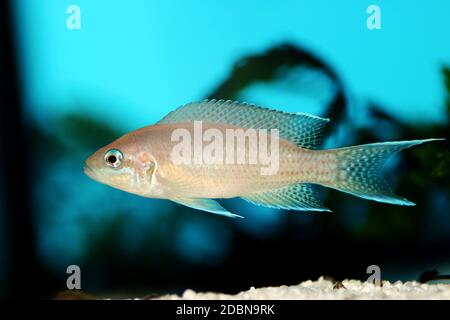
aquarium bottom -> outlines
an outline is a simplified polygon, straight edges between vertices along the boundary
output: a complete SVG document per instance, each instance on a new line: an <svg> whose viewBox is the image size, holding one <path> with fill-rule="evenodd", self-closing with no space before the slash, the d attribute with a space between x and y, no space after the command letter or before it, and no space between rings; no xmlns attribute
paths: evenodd
<svg viewBox="0 0 450 320"><path fill-rule="evenodd" d="M367 282L362 282L358 280L345 280L341 282L335 282L321 278L315 281L308 280L297 285L289 286L258 288L259 289L251 288L247 291L241 292L235 295L209 292L198 292L188 289L181 296L175 295L165 295L157 299L180 300L202 299L215 300L241 299L246 300L255 299L260 300L269 299L287 299L285 300L310 299L352 300L361 299L450 299L450 284L441 283L433 284L424 284L417 282L401 282L399 281L392 283L385 281L378 285Z"/></svg>

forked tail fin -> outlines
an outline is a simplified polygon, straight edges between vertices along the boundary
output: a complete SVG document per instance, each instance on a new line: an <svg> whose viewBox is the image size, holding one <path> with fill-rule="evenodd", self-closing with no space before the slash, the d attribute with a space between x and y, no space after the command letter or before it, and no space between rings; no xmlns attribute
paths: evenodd
<svg viewBox="0 0 450 320"><path fill-rule="evenodd" d="M445 139L425 139L423 140L417 140L368 144L342 148L335 150L337 159L337 170L336 183L328 186L344 192L349 193L359 197L371 200L393 204L412 206L416 204L394 194L390 188L386 183L381 171L385 163L390 156L404 149L427 142Z"/></svg>

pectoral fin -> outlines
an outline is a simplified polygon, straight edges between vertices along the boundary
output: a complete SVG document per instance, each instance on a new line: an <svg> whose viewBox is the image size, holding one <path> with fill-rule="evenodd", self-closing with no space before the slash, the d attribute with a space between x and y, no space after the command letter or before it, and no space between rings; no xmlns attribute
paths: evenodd
<svg viewBox="0 0 450 320"><path fill-rule="evenodd" d="M216 201L212 199L200 198L180 198L171 198L171 200L179 204L192 208L216 214L234 218L243 218L242 216L236 215L231 213L224 208Z"/></svg>

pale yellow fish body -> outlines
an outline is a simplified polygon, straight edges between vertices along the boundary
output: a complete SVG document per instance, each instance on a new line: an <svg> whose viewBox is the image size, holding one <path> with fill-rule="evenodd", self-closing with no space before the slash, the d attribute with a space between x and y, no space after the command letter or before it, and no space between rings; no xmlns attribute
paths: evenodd
<svg viewBox="0 0 450 320"><path fill-rule="evenodd" d="M146 197L168 199L193 208L235 217L212 199L240 197L259 205L285 209L327 211L321 204L317 194L312 188L313 183L333 188L372 200L405 205L413 205L408 201L392 194L379 174L385 159L397 151L430 140L421 140L381 143L330 150L311 150L319 143L323 127L328 120L304 114L289 114L236 102L212 100L185 106L171 113L159 123L129 133L97 151L86 162L85 171L91 178L121 190ZM211 129L225 138L228 131L254 129L279 129L280 135L277 147L276 170L270 174L262 174L262 169L269 167L268 163L251 162L249 158L251 153L257 154L259 146L244 140L244 145L235 144L232 149L236 158L240 152L245 152L244 163L233 161L227 163L208 158L209 154L201 153L201 161L192 153L184 158L184 163L173 161L174 149L180 141L174 140L173 133L180 129L192 137L199 137L195 124L201 120L202 129L201 134ZM271 142L271 135L263 133L257 137ZM189 142L191 152L195 149L198 139ZM230 150L223 143L221 153L225 156ZM211 142L202 140L202 149Z"/></svg>

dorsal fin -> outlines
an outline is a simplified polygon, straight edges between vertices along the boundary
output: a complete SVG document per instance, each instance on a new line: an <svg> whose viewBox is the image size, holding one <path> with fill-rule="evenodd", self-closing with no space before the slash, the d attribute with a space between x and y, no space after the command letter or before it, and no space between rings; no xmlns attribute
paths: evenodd
<svg viewBox="0 0 450 320"><path fill-rule="evenodd" d="M304 211L330 211L330 210L322 206L318 193L313 188L312 184L303 183L301 184L295 184L277 189L272 189L265 191L256 193L242 198L243 199L257 205L280 209Z"/></svg>
<svg viewBox="0 0 450 320"><path fill-rule="evenodd" d="M201 120L206 122L228 124L242 128L265 129L278 129L280 137L292 142L304 148L312 149L321 144L324 128L329 119L321 118L316 116L303 113L288 113L258 106L252 104L244 103L228 100L203 100L205 101L186 104L171 112L157 123L168 124L197 121Z"/></svg>

